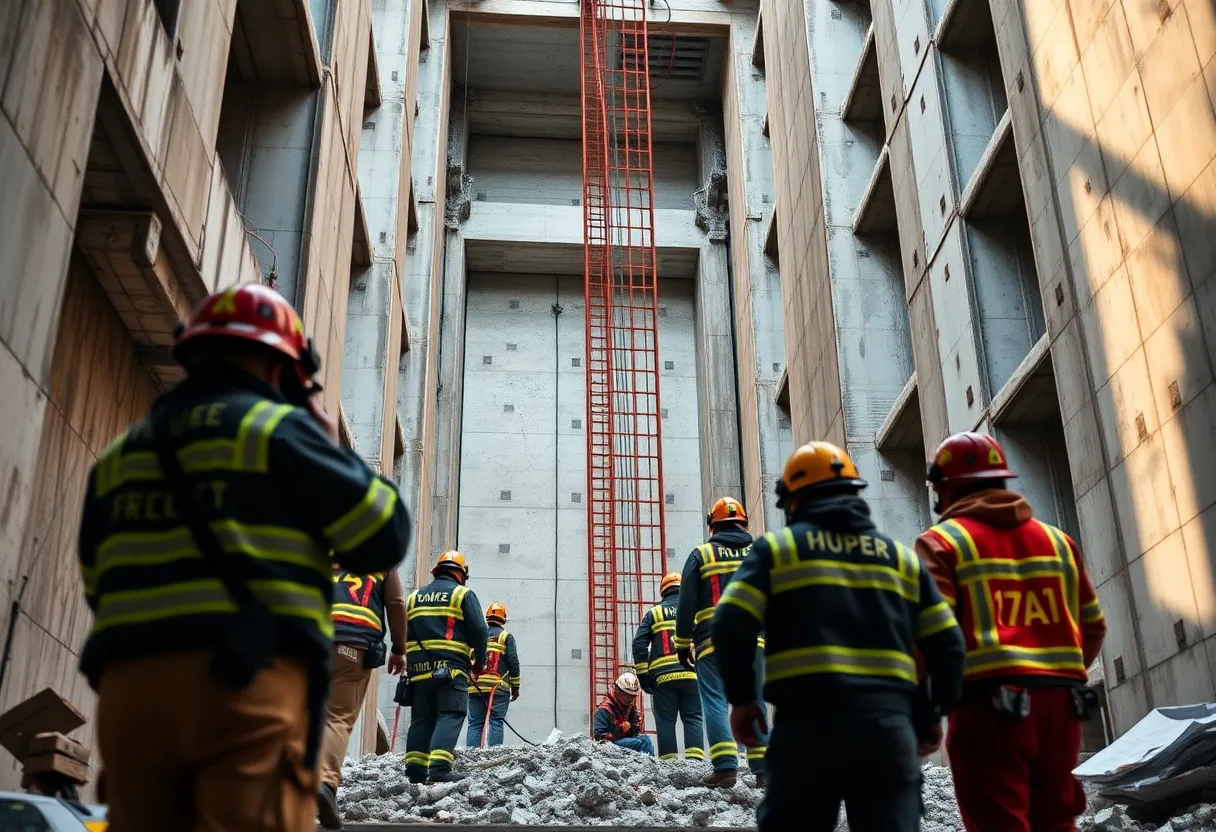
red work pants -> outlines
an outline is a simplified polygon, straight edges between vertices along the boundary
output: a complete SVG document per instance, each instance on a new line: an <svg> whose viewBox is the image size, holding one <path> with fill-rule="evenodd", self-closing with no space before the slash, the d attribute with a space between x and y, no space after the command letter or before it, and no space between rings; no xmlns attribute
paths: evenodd
<svg viewBox="0 0 1216 832"><path fill-rule="evenodd" d="M1070 690L1063 687L1030 688L1031 706L1029 717L1014 722L996 711L988 694L967 696L950 718L946 744L961 816L967 832L1076 832L1075 818L1085 810L1085 793L1071 770L1077 766L1082 726L1073 711Z"/></svg>

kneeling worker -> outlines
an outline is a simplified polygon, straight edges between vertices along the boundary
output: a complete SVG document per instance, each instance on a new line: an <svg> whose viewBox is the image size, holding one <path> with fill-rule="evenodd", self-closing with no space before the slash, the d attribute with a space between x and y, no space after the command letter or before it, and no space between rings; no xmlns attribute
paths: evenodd
<svg viewBox="0 0 1216 832"><path fill-rule="evenodd" d="M514 636L505 630L508 610L503 602L492 602L486 611L486 620L488 628L487 659L485 670L469 684L468 728L466 742L469 747L502 746L504 738L504 725L510 702L514 702L520 695L520 664Z"/></svg>
<svg viewBox="0 0 1216 832"><path fill-rule="evenodd" d="M913 832L921 827L921 775L913 707L918 685L914 648L920 648L929 674L934 727L960 697L964 640L951 610L913 552L875 528L868 505L858 494L866 484L844 450L823 441L799 447L787 462L776 492L789 525L758 540L726 588L712 620L711 634L732 712L730 721L737 740L753 746L766 722L763 706L755 701L753 655L757 632L766 632L766 698L777 710L767 756L768 791L757 812L758 832L832 832L843 799L852 832Z"/></svg>
<svg viewBox="0 0 1216 832"><path fill-rule="evenodd" d="M637 703L640 687L637 675L626 671L618 677L609 693L596 709L593 722L593 738L598 741L610 742L633 751L654 755L653 747L649 737L641 735L641 718Z"/></svg>
<svg viewBox="0 0 1216 832"><path fill-rule="evenodd" d="M334 646L330 661L330 692L327 721L320 757L321 788L318 794L319 817L324 828L341 828L336 802L336 792L341 782L341 769L353 727L362 709L372 672L385 663L384 624L386 618L392 646L388 661L388 673L398 676L405 668L406 607L403 585L396 569L362 576L334 567L334 595L331 613L334 629Z"/></svg>
<svg viewBox="0 0 1216 832"><path fill-rule="evenodd" d="M658 740L659 759L672 759L679 756L676 738L676 717L680 717L683 723L686 759L704 760L704 725L696 673L683 667L677 655L674 640L681 585L680 573L668 572L660 581L661 602L646 613L637 630L632 646L633 656L642 689L652 695Z"/></svg>
<svg viewBox="0 0 1216 832"><path fill-rule="evenodd" d="M452 782L463 779L464 775L452 772L453 753L467 711L469 678L484 671L487 651L487 630L480 605L474 593L465 586L469 572L465 557L456 550L441 554L432 572L436 580L412 592L407 602L407 671L411 692L411 724L407 734L406 773L410 782Z"/></svg>

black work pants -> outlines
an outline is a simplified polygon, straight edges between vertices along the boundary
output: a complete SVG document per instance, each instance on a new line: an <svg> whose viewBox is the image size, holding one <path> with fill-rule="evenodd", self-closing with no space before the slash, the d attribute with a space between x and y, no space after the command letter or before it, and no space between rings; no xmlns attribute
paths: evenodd
<svg viewBox="0 0 1216 832"><path fill-rule="evenodd" d="M652 697L658 743L658 759L672 759L678 757L678 746L676 736L676 720L678 715L683 726L685 755L686 759L704 760L704 725L698 683L694 680L677 680L657 683Z"/></svg>
<svg viewBox="0 0 1216 832"><path fill-rule="evenodd" d="M443 773L451 770L454 759L453 753L466 715L468 701L467 678L455 674L451 679L440 681L428 679L413 683L413 702L411 708L411 722L407 735L405 763L407 776L416 781L429 774Z"/></svg>
<svg viewBox="0 0 1216 832"><path fill-rule="evenodd" d="M918 832L922 813L920 765L916 750L917 741L909 713L898 708L860 707L834 713L808 703L799 707L778 706L766 758L767 792L757 811L758 832L833 832L837 826L840 804L845 803L850 832Z"/></svg>

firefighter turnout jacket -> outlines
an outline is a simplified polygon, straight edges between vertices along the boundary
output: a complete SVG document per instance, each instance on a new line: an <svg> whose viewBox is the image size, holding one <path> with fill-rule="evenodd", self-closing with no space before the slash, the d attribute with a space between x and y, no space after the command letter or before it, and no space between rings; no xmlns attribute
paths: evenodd
<svg viewBox="0 0 1216 832"><path fill-rule="evenodd" d="M713 534L708 542L697 547L689 556L684 566L676 622L674 645L677 650L695 646L697 656L711 655L715 650L710 637L710 621L728 583L752 548L753 538L746 530L739 528L727 528ZM763 638L757 643L763 648Z"/></svg>
<svg viewBox="0 0 1216 832"><path fill-rule="evenodd" d="M1022 496L999 488L966 495L950 506L939 522L917 540L916 550L944 597L958 615L967 646L964 685L1005 683L1012 680L1043 684L1086 684L1088 667L1098 655L1106 631L1104 617L1076 542L1058 529L1033 518L1032 508Z"/></svg>
<svg viewBox="0 0 1216 832"><path fill-rule="evenodd" d="M489 623L485 669L468 687L469 694L487 694L495 689L508 690L512 687L519 687L521 683L520 664L515 639L503 626L497 623Z"/></svg>
<svg viewBox="0 0 1216 832"><path fill-rule="evenodd" d="M335 566L332 612L335 642L367 647L381 641L384 637L386 624L391 635L393 647L403 651L406 627L404 591L400 576L395 570L359 575Z"/></svg>
<svg viewBox="0 0 1216 832"><path fill-rule="evenodd" d="M762 629L767 633L765 698L779 708L845 692L888 691L907 694L910 702L918 683L915 649L920 648L930 677L935 704L945 712L959 700L964 643L953 614L913 552L874 528L867 503L859 496L843 495L806 503L792 524L759 540L724 592L712 622L712 635L729 703L737 705L753 701L755 695L753 666L755 635Z"/></svg>
<svg viewBox="0 0 1216 832"><path fill-rule="evenodd" d="M676 621L680 600L680 589L672 590L645 614L636 632L632 645L633 658L638 675L647 675L658 684L676 681L696 680L696 673L685 669L679 662L676 645Z"/></svg>
<svg viewBox="0 0 1216 832"><path fill-rule="evenodd" d="M636 700L627 709L612 696L608 695L602 700L595 711L593 721L593 736L595 740L613 741L628 737L635 737L641 734L641 717Z"/></svg>
<svg viewBox="0 0 1216 832"><path fill-rule="evenodd" d="M331 649L332 559L351 572L366 573L394 569L403 557L409 540L409 517L394 485L373 473L355 453L334 445L307 411L287 404L273 387L252 376L228 369L195 373L158 399L150 415L107 446L90 473L79 540L79 555L87 601L96 617L81 656L81 669L95 689L106 667L125 659L222 646L237 608L208 558L202 556L182 512L171 495L154 449L153 434L174 449L197 507L256 599L270 610L276 625L274 652L299 656L324 669Z"/></svg>
<svg viewBox="0 0 1216 832"><path fill-rule="evenodd" d="M473 658L484 666L487 660L487 628L480 605L474 593L451 577L441 574L430 583L412 592L407 600L407 670L411 683L430 679L437 668L448 667L454 677L470 678Z"/></svg>

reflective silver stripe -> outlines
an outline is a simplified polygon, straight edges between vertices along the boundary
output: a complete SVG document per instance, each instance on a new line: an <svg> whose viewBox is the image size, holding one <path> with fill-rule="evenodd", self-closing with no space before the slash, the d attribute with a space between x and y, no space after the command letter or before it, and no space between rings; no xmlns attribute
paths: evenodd
<svg viewBox="0 0 1216 832"><path fill-rule="evenodd" d="M999 579L1024 580L1029 578L1063 576L1064 566L1059 558L1052 556L1009 560L983 559L958 565L956 572L958 583L967 583L978 580Z"/></svg>
<svg viewBox="0 0 1216 832"><path fill-rule="evenodd" d="M184 472L191 472L232 467L234 456L234 447L231 440L210 440L185 446L177 452Z"/></svg>
<svg viewBox="0 0 1216 832"><path fill-rule="evenodd" d="M773 680L822 673L839 673L872 676L895 677L915 684L916 678L915 664L912 656L895 651L879 650L865 650L828 646L820 646L783 651L770 655L766 662L766 679Z"/></svg>
<svg viewBox="0 0 1216 832"><path fill-rule="evenodd" d="M970 596L972 611L977 626L974 634L978 645L991 647L997 645L997 635L994 622L995 614L992 608L988 587L982 583L974 583L967 587ZM959 555L960 563L956 570L963 568L964 564L974 563L978 558L978 553L972 549L970 539L953 524L957 521L948 521L932 528L952 543Z"/></svg>
<svg viewBox="0 0 1216 832"><path fill-rule="evenodd" d="M810 561L791 566L774 568L770 573L771 587L774 594L816 584L832 583L881 589L892 592L910 600L916 600L918 586L910 578L887 567L871 565L857 565L828 561Z"/></svg>
<svg viewBox="0 0 1216 832"><path fill-rule="evenodd" d="M1084 672L1083 659L1081 649L1074 647L1052 648L1023 648L1011 646L981 648L967 653L965 661L965 671L970 672L980 672L1005 666L1018 665L1060 670L1078 669Z"/></svg>
<svg viewBox="0 0 1216 832"><path fill-rule="evenodd" d="M947 603L943 601L921 612L918 617L917 628L917 637L922 638L930 636L957 624L952 610Z"/></svg>
<svg viewBox="0 0 1216 832"><path fill-rule="evenodd" d="M327 551L314 541L292 530L261 526L248 526L231 521L213 521L210 525L226 552L242 552L256 558L286 561L313 568L324 574L329 575L330 565ZM116 566L143 566L200 556L192 535L184 526L162 533L127 533L108 538L99 548L97 559L98 574ZM122 561L133 558L147 558L146 563Z"/></svg>
<svg viewBox="0 0 1216 832"><path fill-rule="evenodd" d="M213 579L149 590L139 590L102 595L97 620L97 628L173 616L235 611L236 607L227 591L218 580ZM328 616L328 600L318 592L305 588L295 589L280 581L252 581L249 586L254 596L273 611L310 617Z"/></svg>

